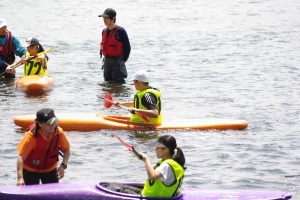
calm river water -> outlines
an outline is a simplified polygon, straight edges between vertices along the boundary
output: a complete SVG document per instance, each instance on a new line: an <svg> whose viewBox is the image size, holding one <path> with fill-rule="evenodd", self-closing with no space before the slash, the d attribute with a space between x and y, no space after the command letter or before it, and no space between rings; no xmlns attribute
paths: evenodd
<svg viewBox="0 0 300 200"><path fill-rule="evenodd" d="M77 115L81 113L97 113L105 115L113 114L128 115L126 111L114 108L106 109L98 95L102 96L106 92L111 93L116 101L130 101L136 91L130 81L123 85L104 85L99 54L99 44L103 27L103 19L96 17L110 6L117 11L117 24L123 26L127 31L132 47L130 58L126 64L130 78L139 69L147 70L151 77L151 85L160 89L162 93L164 119L222 118L247 120L250 126L244 131L167 131L143 134L129 131L116 131L125 141L136 146L136 150L146 152L154 164L157 160L154 149L145 146L144 143L156 139L158 135L170 134L176 137L179 146L185 151L187 169L183 187L271 190L281 190L293 193L294 199L300 199L300 153L299 137L300 91L300 56L300 0L273 0L183 1L167 0L163 1L143 0L82 1L72 0L59 1L55 0L33 1L4 0L0 7L0 18L5 18L8 23L8 29L23 43L27 37L33 36L38 38L45 49L58 45L56 49L49 54L49 73L55 78L55 87L46 94L30 95L17 91L14 85L14 80L0 80L0 101L1 105L0 124L0 185L16 185L16 159L18 154L15 149L24 134L13 122L13 116L37 113L38 108L51 107L57 112L73 113ZM144 182L146 175L144 164L135 157L111 135L109 129L91 132L67 132L72 152L64 182L89 180L102 181L135 181ZM17 69L17 75L22 75L23 66Z"/></svg>

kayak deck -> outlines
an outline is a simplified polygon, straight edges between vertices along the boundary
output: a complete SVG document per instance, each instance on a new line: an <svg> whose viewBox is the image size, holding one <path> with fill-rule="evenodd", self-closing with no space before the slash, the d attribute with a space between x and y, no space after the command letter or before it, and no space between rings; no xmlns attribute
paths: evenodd
<svg viewBox="0 0 300 200"><path fill-rule="evenodd" d="M43 184L39 185L17 186L0 186L0 200L25 200L32 199L30 200L53 199L87 199L91 200L100 199L137 199L150 200L161 199L163 198L149 197L145 197L135 194L126 194L110 190L102 186L104 182L97 182L90 181L86 182L70 182ZM232 199L236 200L245 199L269 199L286 200L292 198L291 194L280 191L239 190L206 189L191 188L181 188L181 193L174 197L162 199L179 200L194 200L198 199L207 200ZM124 184L142 188L144 184L140 183L122 183Z"/></svg>
<svg viewBox="0 0 300 200"><path fill-rule="evenodd" d="M188 129L207 130L211 129L222 130L242 130L248 127L248 122L244 120L215 119L193 119L171 120L165 120L162 124L158 125L151 125L143 123L135 122L131 122L129 116L104 116L97 114L88 114L76 113L78 114L70 113L59 113L55 115L61 120L57 123L61 127L66 131L95 131L103 129L120 130L133 130L140 131L163 130L171 130ZM14 119L14 123L19 126L25 128L34 123L35 115L25 115L21 116L16 116Z"/></svg>
<svg viewBox="0 0 300 200"><path fill-rule="evenodd" d="M16 88L24 92L32 93L43 92L47 92L51 90L53 86L54 82L54 80L51 76L43 75L28 75L30 76L25 76L19 77L16 81Z"/></svg>

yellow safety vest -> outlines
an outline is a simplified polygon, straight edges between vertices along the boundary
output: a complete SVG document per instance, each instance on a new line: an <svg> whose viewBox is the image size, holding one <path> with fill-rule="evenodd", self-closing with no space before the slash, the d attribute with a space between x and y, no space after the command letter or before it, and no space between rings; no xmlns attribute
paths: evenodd
<svg viewBox="0 0 300 200"><path fill-rule="evenodd" d="M24 76L33 75L48 75L47 62L45 57L44 61L42 61L34 59L30 60L26 65L25 63L24 70ZM27 51L26 56L27 57L31 56L30 55Z"/></svg>
<svg viewBox="0 0 300 200"><path fill-rule="evenodd" d="M184 176L184 170L182 166L172 159L168 159L166 160L162 160L157 163L154 167L155 170L160 164L164 162L168 163L171 167L174 173L175 177L175 181L172 185L168 186L164 185L160 178L154 181L149 180L148 178L147 180L142 191L142 195L144 196L159 197L173 197L177 195L180 191L180 189Z"/></svg>
<svg viewBox="0 0 300 200"><path fill-rule="evenodd" d="M137 91L137 92L134 98L134 108L146 110L148 109L146 107L142 105L142 97L146 94L144 93L149 93L153 94L156 98L156 106L159 114L157 118L153 118L147 117L150 121L151 122L145 122L143 118L136 114L132 114L131 119L131 121L138 122L140 122L152 124L161 124L162 120L161 105L161 98L160 91L156 89L153 88L149 89L151 88L141 91Z"/></svg>

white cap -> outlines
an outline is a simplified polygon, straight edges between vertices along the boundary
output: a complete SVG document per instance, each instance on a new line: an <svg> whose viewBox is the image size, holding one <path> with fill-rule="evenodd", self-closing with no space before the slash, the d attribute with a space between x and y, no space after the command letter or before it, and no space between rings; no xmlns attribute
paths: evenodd
<svg viewBox="0 0 300 200"><path fill-rule="evenodd" d="M149 78L147 73L144 71L138 71L133 75L135 76L128 81L130 81L137 80L143 82L149 82Z"/></svg>
<svg viewBox="0 0 300 200"><path fill-rule="evenodd" d="M0 19L0 28L5 27L3 26L7 26L7 22L3 19Z"/></svg>

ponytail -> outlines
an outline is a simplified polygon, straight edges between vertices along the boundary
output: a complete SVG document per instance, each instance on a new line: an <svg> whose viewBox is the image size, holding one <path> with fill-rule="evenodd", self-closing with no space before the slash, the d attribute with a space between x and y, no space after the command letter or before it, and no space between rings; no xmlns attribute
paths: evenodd
<svg viewBox="0 0 300 200"><path fill-rule="evenodd" d="M38 51L37 52L39 53L45 51L42 45L40 43L38 46ZM48 62L49 58L45 53L45 56Z"/></svg>
<svg viewBox="0 0 300 200"><path fill-rule="evenodd" d="M185 161L185 157L181 148L180 147L176 147L173 152L175 153L172 155L174 161L175 161L179 164L184 168L186 167L184 167Z"/></svg>

